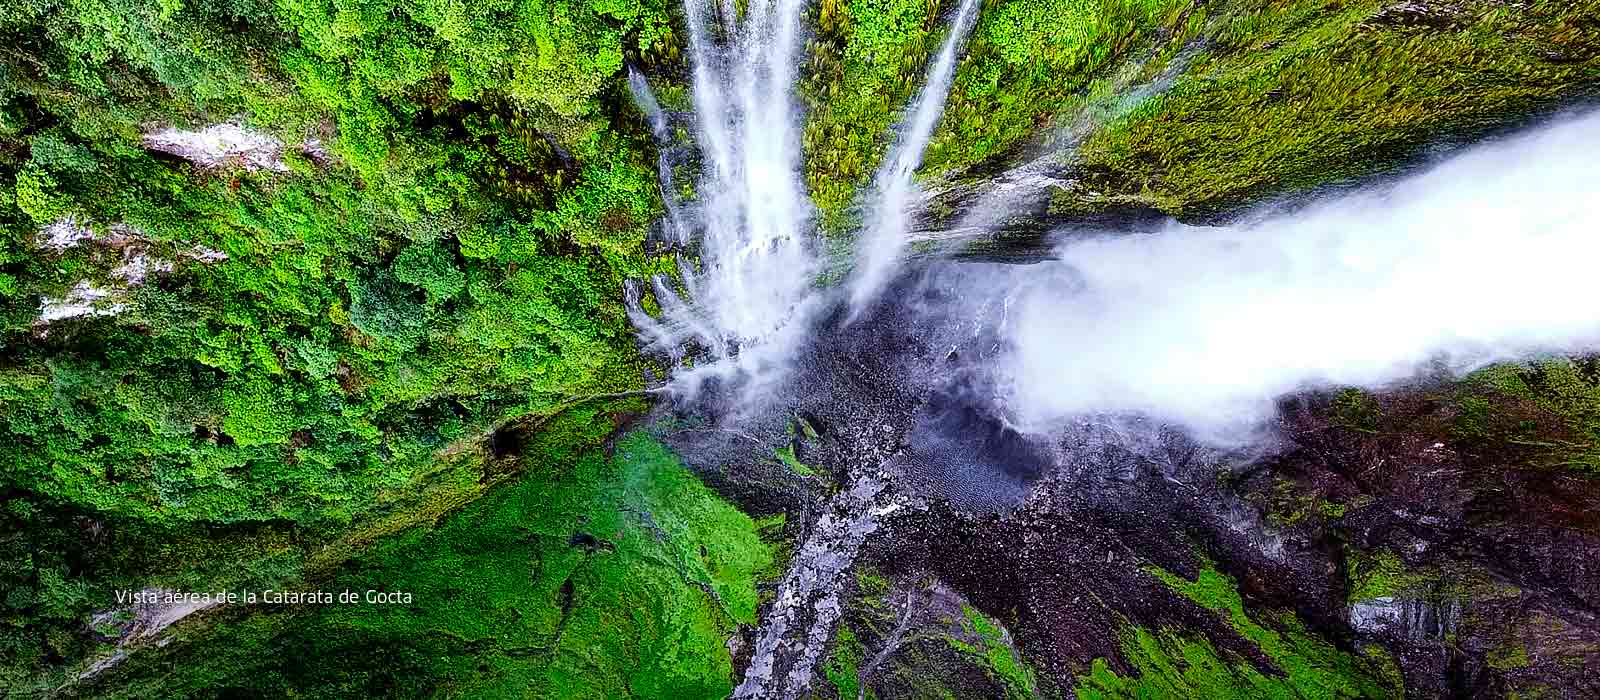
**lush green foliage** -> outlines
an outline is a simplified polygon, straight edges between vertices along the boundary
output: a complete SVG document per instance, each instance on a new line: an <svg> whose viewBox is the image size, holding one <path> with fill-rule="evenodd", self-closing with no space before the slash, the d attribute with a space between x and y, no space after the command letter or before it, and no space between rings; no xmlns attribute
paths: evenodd
<svg viewBox="0 0 1600 700"><path fill-rule="evenodd" d="M1532 460L1535 464L1564 466L1600 475L1600 367L1594 358L1579 360L1560 358L1527 365L1498 365L1479 372L1463 382L1456 398L1458 415L1452 427L1453 437L1473 451L1512 445L1534 452Z"/></svg>
<svg viewBox="0 0 1600 700"><path fill-rule="evenodd" d="M937 0L824 0L816 5L814 18L818 36L811 44L801 88L809 107L803 141L806 158L806 182L829 230L841 230L846 223L842 216L858 188L867 183L893 140L892 128L921 84L926 62L942 40L936 30Z"/></svg>
<svg viewBox="0 0 1600 700"><path fill-rule="evenodd" d="M985 3L966 54L959 65L943 122L926 155L925 168L934 172L970 166L1023 145L1030 136L1049 136L1049 124L1095 76L1157 29L1166 32L1183 21L1192 4L1166 0L1005 0Z"/></svg>
<svg viewBox="0 0 1600 700"><path fill-rule="evenodd" d="M1023 660L1005 630L987 616L969 605L963 607L964 616L962 631L974 638L974 643L963 642L959 639L952 639L952 644L957 648L979 659L982 666L998 686L1005 689L1006 697L1020 699L1037 697L1038 693L1034 672Z"/></svg>
<svg viewBox="0 0 1600 700"><path fill-rule="evenodd" d="M646 224L659 211L647 135L633 112L618 109L624 57L647 63L675 56L666 1L510 0L475 6L429 0L335 3L312 0L147 3L124 0L24 0L0 6L0 486L8 526L0 544L0 685L69 664L95 645L81 628L90 611L108 608L115 588L282 584L337 564L370 539L428 519L479 495L517 462L477 458L473 443L510 420L533 419L575 448L593 444L613 423L585 407L586 431L542 421L578 396L636 388L641 378L621 302L622 279L649 268L640 248ZM146 150L140 136L158 125L197 127L230 119L283 140L284 170L252 170L239 161L205 168ZM41 322L41 305L84 282L109 291L105 314ZM65 218L93 230L97 238L57 251L45 247L46 228ZM131 282L123 267L140 257L172 264Z"/></svg>
<svg viewBox="0 0 1600 700"><path fill-rule="evenodd" d="M681 76L671 0L161 0L16 0L0 5L0 688L52 689L113 646L84 623L125 588L318 587L407 590L420 600L410 607L241 610L183 631L169 648L139 650L97 690L143 698L240 690L313 696L395 694L716 697L730 688L729 630L754 618L757 578L774 575L774 553L747 518L713 496L646 437L621 440L616 459L591 453L632 405L583 403L582 397L636 388L642 379L620 301L623 280L658 268L641 250L645 227L659 212L650 142L619 80L625 59ZM1074 211L1130 201L1185 215L1360 173L1436 134L1469 134L1569 98L1600 78L1600 2L1537 0L1519 5L1467 0L1420 21L1394 19L1379 0L987 0L927 159L926 175L972 175L1041 141L1071 142L1079 187L1057 193L1056 207ZM924 0L822 0L809 11L816 33L804 58L806 180L830 233L848 229L850 201L880 162L955 3ZM1285 673L1277 676L1169 630L1131 630L1125 641L1137 678L1092 668L1085 694L1230 692L1330 696L1342 682L1356 695L1385 691L1364 662L1311 639L1292 622L1246 612L1227 578L1208 570L1195 583L1156 573L1228 621ZM1562 361L1482 372L1453 393L1455 445L1600 471L1600 391L1590 364ZM157 126L197 127L230 120L281 140L283 168L201 167L147 150L140 137ZM969 617L965 652L992 679L1020 695L1036 683L991 621ZM1353 597L1413 592L1416 574L1381 556L1350 564ZM840 694L854 697L867 629L843 627L824 673ZM110 291L99 314L42 322L41 306L85 284ZM1379 403L1350 391L1338 398L1336 423L1361 434L1386 429ZM1273 523L1342 515L1344 505L1295 496ZM48 226L86 225L98 239L53 251ZM132 282L126 267L138 257L172 263ZM775 457L804 477L811 471L786 448ZM682 86L663 84L662 103L683 106Z"/></svg>
<svg viewBox="0 0 1600 700"><path fill-rule="evenodd" d="M0 183L15 194L0 201L4 365L0 365L0 431L7 437L2 482L104 513L156 521L343 521L416 485L445 446L519 415L548 411L570 395L626 389L639 381L620 303L621 279L645 265L638 244L657 205L637 123L612 124L605 108L625 53L653 55L671 46L661 3L524 0L475 9L439 2L382 2L353 7L315 2L147 5L84 0L8 6L0 25L10 49L0 58L5 131L0 133ZM216 120L237 112L290 143L320 136L330 156L285 151L290 173L202 170L146 153L136 142L144 123ZM132 286L115 279L123 257L104 242L87 241L58 254L34 248L38 230L66 215L108 236L113 225L131 226L151 257L176 261L175 269ZM81 279L120 292L123 313L34 324L41 298L62 296ZM205 262L185 254L198 244L228 254L225 262Z"/></svg>

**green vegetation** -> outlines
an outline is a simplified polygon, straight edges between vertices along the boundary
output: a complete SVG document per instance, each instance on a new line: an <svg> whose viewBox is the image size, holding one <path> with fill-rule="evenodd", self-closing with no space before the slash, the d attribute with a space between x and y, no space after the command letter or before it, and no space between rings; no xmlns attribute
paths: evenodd
<svg viewBox="0 0 1600 700"><path fill-rule="evenodd" d="M652 138L626 98L625 63L647 70L668 109L686 109L678 0L161 0L15 0L0 5L0 689L137 697L248 694L299 696L723 697L734 683L727 639L754 616L796 544L783 514L754 522L714 495L649 436L613 436L645 374L623 309L623 280L673 269L642 244L660 210ZM1432 3L1399 13L1381 0L986 0L922 173L928 179L978 177L1040 144L1071 145L1077 187L1054 192L1052 207L1068 212L1132 203L1197 217L1273 192L1307 188L1366 173L1436 136L1474 135L1586 93L1600 81L1600 0ZM843 274L854 197L880 163L955 6L942 0L821 0L806 9L813 34L800 66L805 180L820 211L832 281ZM1208 569L1194 582L1151 572L1226 620L1276 668L1257 668L1219 641L1131 627L1123 640L1135 677L1095 663L1082 694L1376 695L1398 686L1392 659L1340 653L1285 618L1247 612L1228 578ZM1486 369L1452 391L1447 428L1461 451L1600 475L1600 374L1590 361ZM161 586L181 590L296 588L408 591L414 604L216 609L149 640L125 637L134 613L115 604L115 591ZM954 693L926 670L946 664L1022 698L1044 686L997 622L968 608L953 644L905 645L903 664L874 676L929 696ZM893 626L895 581L865 569L822 675L841 697L857 697L862 666ZM1352 600L1388 595L1504 595L1481 572L1450 589L1386 552L1348 557ZM151 148L146 133L224 123L276 141L271 153L201 165ZM1283 483L1266 498L1280 527L1343 517L1347 507ZM1393 420L1375 398L1351 389L1333 399L1334 422L1351 431L1381 435ZM795 447L822 438L799 416L774 458L815 486ZM104 291L92 310L45 318L84 289ZM676 164L682 196L693 196L695 161ZM1500 671L1528 663L1510 647L1488 659ZM123 660L77 681L97 661Z"/></svg>
<svg viewBox="0 0 1600 700"><path fill-rule="evenodd" d="M447 5L345 11L315 3L287 2L223 13L176 3L160 12L87 1L13 6L0 22L8 43L31 51L6 53L1 181L18 195L0 202L4 239L4 366L0 366L7 483L104 513L158 522L344 522L416 483L444 446L518 416L547 413L570 396L631 388L639 382L619 297L621 279L646 265L638 245L655 209L652 169L635 148L635 125L612 125L601 111L602 88L624 55L667 41L661 5L522 2L485 14ZM336 121L325 167L287 150L292 172L198 171L138 148L143 123L217 121L237 111L292 144ZM92 240L55 255L31 249L38 230L66 215L106 235L112 225L128 225L176 269L129 290L122 314L53 321L45 334L32 325L42 297L61 297L81 279L105 286L122 258ZM229 259L211 265L182 257L195 244L222 251Z"/></svg>
<svg viewBox="0 0 1600 700"><path fill-rule="evenodd" d="M976 638L976 643L968 643L952 637L951 643L958 649L979 658L984 669L997 684L1005 689L1007 698L1032 698L1037 696L1037 686L1033 670L1022 659L1004 629L981 612L968 605L963 605L964 632Z"/></svg>
<svg viewBox="0 0 1600 700"><path fill-rule="evenodd" d="M1152 34L1182 32L1193 4L1168 0L999 0L985 3L966 53L960 63L942 123L925 156L925 170L936 173L969 167L1026 145L1024 140L1041 134L1048 140L1052 121L1069 106L1082 106L1078 98L1092 81Z"/></svg>
<svg viewBox="0 0 1600 700"><path fill-rule="evenodd" d="M724 697L732 688L732 665L724 642L737 624L754 622L756 573L769 566L773 554L758 536L755 522L715 496L653 439L634 433L619 442L615 458L592 452L558 467L533 467L517 482L466 507L434 528L415 529L375 544L318 587L327 590L410 592L412 604L339 605L271 610L222 623L186 647L132 658L94 689L108 697L174 697L236 687L279 696L341 697L373 694L445 692L480 697ZM163 674L148 674L175 654L209 661ZM302 658L326 659L326 663L303 665Z"/></svg>
<svg viewBox="0 0 1600 700"><path fill-rule="evenodd" d="M1347 547L1345 554L1345 571L1348 588L1348 601L1353 603L1381 598L1394 598L1420 600L1432 603L1479 601L1519 596L1522 591L1517 587L1496 579L1483 569L1470 565L1442 565L1415 567L1408 566L1393 552L1385 548L1371 553Z"/></svg>
<svg viewBox="0 0 1600 700"><path fill-rule="evenodd" d="M814 19L818 37L812 42L800 88L809 108L803 139L806 180L814 201L824 216L824 226L834 232L844 227L844 210L851 202L857 188L867 183L893 140L892 128L920 85L926 62L941 40L935 30L938 0L823 0L815 6Z"/></svg>
<svg viewBox="0 0 1600 700"><path fill-rule="evenodd" d="M808 466L798 460L794 453L794 448L788 444L775 450L775 456L781 463L795 473L803 477L811 477L816 476L816 472Z"/></svg>
<svg viewBox="0 0 1600 700"><path fill-rule="evenodd" d="M822 676L833 686L838 698L843 700L863 696L869 698L876 697L870 688L862 691L859 681L859 668L866 658L865 648L857 638L848 625L840 625L835 635L831 654L822 667Z"/></svg>
<svg viewBox="0 0 1600 700"><path fill-rule="evenodd" d="M1245 203L1249 198L1273 192L1294 191L1370 172L1376 165L1403 157L1440 134L1473 134L1485 126L1551 106L1600 79L1600 55L1593 51L1600 34L1592 19L1600 3L1541 0L1515 8L1492 2L1418 5L1416 9L1375 0L1268 2L1261 0L1238 0L1208 5L1199 36L1205 40L1172 86L1088 138L1076 155L1079 169L1088 176L1081 188L1058 199L1058 205L1080 209L1126 196L1177 214L1199 214Z"/></svg>
<svg viewBox="0 0 1600 700"><path fill-rule="evenodd" d="M1347 579L1349 583L1349 600L1353 602L1384 598L1415 596L1422 594L1433 580L1424 574L1409 571L1392 551L1383 550L1369 556L1352 550L1346 560Z"/></svg>
<svg viewBox="0 0 1600 700"><path fill-rule="evenodd" d="M1373 396L1358 388L1351 387L1338 392L1333 399L1330 412L1331 418L1335 424L1346 429L1368 433L1376 433L1381 417L1381 407Z"/></svg>
<svg viewBox="0 0 1600 700"><path fill-rule="evenodd" d="M1490 651L1486 657L1486 662L1491 668L1501 671L1514 670L1529 667L1531 663L1526 648L1520 644L1510 644Z"/></svg>
<svg viewBox="0 0 1600 700"><path fill-rule="evenodd" d="M1533 453L1533 463L1572 468L1593 475L1600 475L1600 380L1595 371L1595 359L1579 360L1560 358L1527 365L1498 365L1476 373L1462 383L1456 402L1459 411L1451 432L1472 449L1490 449L1507 444Z"/></svg>
<svg viewBox="0 0 1600 700"><path fill-rule="evenodd" d="M1138 674L1131 676L1117 675L1103 659L1096 659L1088 673L1079 677L1078 698L1178 697L1321 698L1378 698L1396 696L1402 691L1385 665L1341 651L1305 630L1292 613L1275 616L1270 625L1249 614L1231 578L1208 567L1192 582L1153 566L1149 572L1198 605L1222 614L1239 637L1255 645L1276 668L1260 670L1252 662L1218 650L1211 639L1187 637L1175 630L1128 629L1123 636L1123 652Z"/></svg>
<svg viewBox="0 0 1600 700"><path fill-rule="evenodd" d="M943 120L925 159L925 173L977 176L1046 144L1071 148L1061 156L1076 171L1076 184L1053 193L1052 209L1064 213L1092 211L1115 205L1154 206L1176 215L1206 216L1272 193L1298 191L1363 175L1412 155L1428 142L1446 135L1468 136L1565 103L1600 86L1600 29L1590 20L1600 3L1544 0L1514 7L1494 2L1396 4L1379 0L1223 0L1200 5L1162 0L998 0L987 2L961 65Z"/></svg>
<svg viewBox="0 0 1600 700"><path fill-rule="evenodd" d="M12 494L5 499L7 537L0 541L0 582L6 592L0 623L6 664L0 666L0 678L15 688L54 688L64 685L76 661L84 656L106 657L113 646L85 635L84 623L92 612L118 608L116 591L152 586L188 591L288 589L322 580L355 553L376 540L431 523L479 497L518 471L522 459L549 469L572 462L581 451L594 448L612 429L604 419L612 410L639 410L637 403L609 403L574 408L546 423L543 430L524 444L521 457L491 459L480 450L466 450L444 457L435 473L416 492L388 503L346 528L330 530L285 522L202 528L120 521L49 503L36 497Z"/></svg>
<svg viewBox="0 0 1600 700"><path fill-rule="evenodd" d="M677 56L665 0L518 0L477 7L426 0L383 0L356 5L297 0L228 3L26 0L0 8L0 316L0 506L9 533L0 539L0 685L68 668L96 645L83 622L90 611L108 607L112 588L281 584L332 567L379 536L428 521L481 495L523 463L479 454L478 442L503 425L542 425L562 450L585 449L611 428L608 415L573 399L637 388L641 380L620 297L622 279L653 268L640 249L646 225L659 210L647 137L634 114L615 109L624 57L650 65ZM140 135L155 125L199 127L226 119L283 140L284 170L252 170L239 161L203 168L144 149ZM82 283L111 290L113 313L39 322L40 305ZM45 249L46 227L71 219L97 236L59 251ZM171 264L136 283L119 271L138 255ZM563 411L585 415L586 427L550 418Z"/></svg>

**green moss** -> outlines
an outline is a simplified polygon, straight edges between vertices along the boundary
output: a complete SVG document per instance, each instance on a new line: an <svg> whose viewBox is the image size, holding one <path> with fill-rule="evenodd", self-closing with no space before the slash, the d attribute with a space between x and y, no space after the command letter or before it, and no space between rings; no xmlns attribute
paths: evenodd
<svg viewBox="0 0 1600 700"><path fill-rule="evenodd" d="M1423 573L1410 571L1393 551L1381 550L1373 554L1367 554L1354 550L1346 550L1346 573L1350 588L1348 598L1352 602L1356 602L1388 597L1405 597L1422 595L1429 587L1434 578Z"/></svg>
<svg viewBox="0 0 1600 700"><path fill-rule="evenodd" d="M836 630L832 653L822 669L823 674L837 693L837 697L846 700L858 697L862 690L858 678L860 665L865 659L866 653L865 649L848 625L842 624ZM865 697L875 697L872 691L869 687L865 692Z"/></svg>
<svg viewBox="0 0 1600 700"><path fill-rule="evenodd" d="M1381 646L1374 644L1366 644L1361 647L1360 652L1371 664L1379 680L1385 687L1400 690L1404 689L1404 675L1399 663L1393 654Z"/></svg>
<svg viewBox="0 0 1600 700"><path fill-rule="evenodd" d="M1011 638L995 621L969 605L963 604L963 611L965 618L964 631L978 641L973 645L952 637L951 644L960 650L977 658L981 666L993 681L1005 689L1005 698L1033 698L1038 694L1034 671L1027 665L1011 642Z"/></svg>
<svg viewBox="0 0 1600 700"><path fill-rule="evenodd" d="M224 624L203 639L129 660L101 690L111 697L182 697L226 687L248 687L261 694L359 697L383 687L488 697L529 694L540 697L722 697L732 690L731 663L724 641L736 625L755 622L757 574L771 565L772 554L753 521L708 491L661 445L637 433L619 442L614 459L593 452L566 463L536 467L527 478L466 507L436 528L413 530L379 541L319 588L409 592L415 601L408 605L359 605L273 611ZM170 655L186 659L174 674Z"/></svg>
<svg viewBox="0 0 1600 700"><path fill-rule="evenodd" d="M1296 482L1290 479L1280 478L1275 481L1273 490L1266 498L1267 519L1269 523L1281 528L1293 527L1322 512L1316 494L1302 492ZM1255 500L1262 500L1258 496Z"/></svg>
<svg viewBox="0 0 1600 700"><path fill-rule="evenodd" d="M1208 567L1192 582L1154 566L1146 570L1200 606L1221 613L1239 636L1255 645L1276 668L1271 674L1254 667L1249 660L1226 657L1207 639L1186 637L1175 631L1130 628L1123 633L1123 656L1138 672L1128 678L1115 673L1104 660L1096 659L1087 674L1078 677L1077 696L1083 698L1160 697L1348 698L1386 698L1401 692L1381 666L1371 660L1344 652L1306 630L1292 613L1276 616L1270 625L1260 622L1246 610L1232 579Z"/></svg>
<svg viewBox="0 0 1600 700"><path fill-rule="evenodd" d="M1525 668L1532 664L1525 647L1519 643L1514 643L1495 648L1486 655L1485 662L1492 668L1499 671L1510 671Z"/></svg>
<svg viewBox="0 0 1600 700"><path fill-rule="evenodd" d="M1484 601L1514 597L1522 593L1518 587L1498 580L1484 569L1469 564L1453 564L1415 568L1409 567L1391 550L1383 549L1371 552L1347 548L1345 555L1346 576L1349 587L1348 601L1352 603L1382 598L1398 598L1440 603L1452 601Z"/></svg>
<svg viewBox="0 0 1600 700"><path fill-rule="evenodd" d="M1536 363L1499 365L1476 372L1461 383L1456 400L1457 412L1451 435L1477 450L1511 450L1527 454L1533 464L1568 468L1600 476L1600 381L1590 367L1594 361L1559 358Z"/></svg>
<svg viewBox="0 0 1600 700"><path fill-rule="evenodd" d="M1349 430L1368 433L1376 433L1382 416L1381 409L1374 397L1360 389L1352 387L1340 391L1332 400L1330 416L1335 424Z"/></svg>
<svg viewBox="0 0 1600 700"><path fill-rule="evenodd" d="M1085 141L1076 155L1085 174L1084 189L1136 197L1176 214L1200 213L1237 204L1268 192L1305 188L1368 172L1444 132L1472 132L1488 120L1508 120L1578 92L1595 76L1597 29L1584 19L1596 11L1595 3L1542 0L1513 11L1495 3L1427 7L1433 17L1419 24L1375 19L1388 3L1377 0L1267 2L1260 0L1240 0L1212 5L1201 33L1208 42L1168 90Z"/></svg>
<svg viewBox="0 0 1600 700"><path fill-rule="evenodd" d="M786 445L773 451L778 460L792 471L797 474L804 477L813 477L817 475L815 471L803 463L795 456L793 447L790 445Z"/></svg>
<svg viewBox="0 0 1600 700"><path fill-rule="evenodd" d="M782 513L755 519L756 529L762 541L768 546L771 553L770 563L755 574L755 579L758 584L758 607L767 604L776 596L777 590L776 582L780 581L785 574L795 552L798 543L794 537L786 534L787 515Z"/></svg>
<svg viewBox="0 0 1600 700"><path fill-rule="evenodd" d="M942 122L926 154L925 169L935 173L965 168L1005 153L1048 128L1051 119L1071 107L1082 107L1080 95L1090 81L1137 44L1148 42L1147 36L1176 28L1189 4L1168 0L1007 0L985 3L956 76Z"/></svg>
<svg viewBox="0 0 1600 700"><path fill-rule="evenodd" d="M861 566L856 569L855 574L858 596L862 599L880 603L882 598L890 593L893 584L891 580L871 566Z"/></svg>

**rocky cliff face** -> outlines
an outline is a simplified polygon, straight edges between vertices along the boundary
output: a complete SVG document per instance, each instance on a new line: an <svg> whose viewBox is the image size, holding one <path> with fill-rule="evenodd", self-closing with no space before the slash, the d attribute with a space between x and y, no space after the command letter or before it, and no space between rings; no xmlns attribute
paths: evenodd
<svg viewBox="0 0 1600 700"><path fill-rule="evenodd" d="M1272 441L1243 450L1207 448L1176 430L1149 423L1086 422L1046 443L1008 428L988 401L993 338L971 332L988 300L963 295L981 276L1027 274L1027 266L939 263L903 277L868 317L824 323L824 338L798 365L805 393L743 423L744 435L683 431L668 439L732 499L761 507L796 498L826 505L808 542L825 541L833 519L871 516L875 530L838 561L846 573L823 584L835 622L813 622L790 635L793 651L811 647L819 625L831 625L830 642L808 690L817 696L929 697L939 686L958 696L1121 696L1492 697L1547 692L1557 697L1584 697L1600 690L1586 671L1600 660L1596 608L1600 489L1591 463L1566 451L1593 425L1586 401L1597 394L1590 363L1561 361L1491 369L1464 378L1436 377L1375 393L1354 390L1297 394L1281 399ZM994 627L1017 668L1003 672L955 652L971 644L937 607L962 606ZM772 445L809 470L802 488L745 466L770 462ZM835 513L863 474L880 484L874 503ZM719 409L714 393L675 411L714 417Z"/></svg>

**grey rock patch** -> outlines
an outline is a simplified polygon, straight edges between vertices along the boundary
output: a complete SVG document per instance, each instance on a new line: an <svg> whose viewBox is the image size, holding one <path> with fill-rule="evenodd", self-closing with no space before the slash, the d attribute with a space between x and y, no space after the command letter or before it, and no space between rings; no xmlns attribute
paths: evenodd
<svg viewBox="0 0 1600 700"><path fill-rule="evenodd" d="M117 301L120 290L95 286L87 280L81 280L64 296L59 298L47 297L42 299L38 321L45 323L70 318L93 316L106 316L118 314L126 308L126 304Z"/></svg>
<svg viewBox="0 0 1600 700"><path fill-rule="evenodd" d="M288 167L281 159L286 144L273 136L249 130L237 124L225 122L196 131L170 127L146 133L142 140L146 148L183 158L201 167L212 168L235 165L250 171L288 172ZM322 148L319 140L314 148Z"/></svg>
<svg viewBox="0 0 1600 700"><path fill-rule="evenodd" d="M68 215L53 223L41 228L38 235L38 243L39 247L58 253L63 252L82 243L96 238L95 231Z"/></svg>
<svg viewBox="0 0 1600 700"><path fill-rule="evenodd" d="M1437 603L1399 597L1385 596L1350 604L1348 611L1350 625L1359 633L1379 635L1391 635L1414 642L1445 640L1456 628L1462 615L1462 606L1457 600L1448 600Z"/></svg>
<svg viewBox="0 0 1600 700"><path fill-rule="evenodd" d="M94 613L90 619L90 626L98 631L113 627L118 631L109 638L117 643L117 649L110 655L99 659L76 676L79 681L90 679L118 665L128 658L130 645L149 641L174 624L196 613L223 605L221 600L198 601L188 600L170 603L160 602L160 598L173 591L158 587L150 587L137 592L133 603ZM166 646L171 640L171 636L153 640L157 647Z"/></svg>

